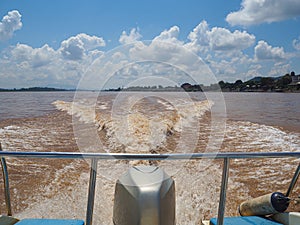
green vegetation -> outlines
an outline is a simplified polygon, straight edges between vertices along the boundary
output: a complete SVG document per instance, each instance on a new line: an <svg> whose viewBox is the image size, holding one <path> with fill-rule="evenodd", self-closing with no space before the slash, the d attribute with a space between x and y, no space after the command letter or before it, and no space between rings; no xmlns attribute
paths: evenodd
<svg viewBox="0 0 300 225"><path fill-rule="evenodd" d="M51 88L47 87L32 87L28 88L24 88L16 89L17 88L11 89L4 89L0 88L0 92L44 92L61 91L69 91L66 89Z"/></svg>
<svg viewBox="0 0 300 225"><path fill-rule="evenodd" d="M222 90L222 91L235 92L299 92L300 90L300 75L296 75L293 71L291 74L286 74L286 75L274 78L275 77L256 77L245 82L238 80L233 83L230 83L222 81L219 82L219 85Z"/></svg>
<svg viewBox="0 0 300 225"><path fill-rule="evenodd" d="M175 92L182 91L190 92L209 91L218 91L222 90L224 92L300 92L300 75L296 75L292 71L291 74L287 74L283 76L277 77L256 77L247 81L237 80L233 83L221 81L215 84L211 84L210 86L206 86L202 84L195 84L185 83L180 86L171 87L153 86L137 86L125 88L110 89L106 91L149 91L153 92L158 91L171 91Z"/></svg>

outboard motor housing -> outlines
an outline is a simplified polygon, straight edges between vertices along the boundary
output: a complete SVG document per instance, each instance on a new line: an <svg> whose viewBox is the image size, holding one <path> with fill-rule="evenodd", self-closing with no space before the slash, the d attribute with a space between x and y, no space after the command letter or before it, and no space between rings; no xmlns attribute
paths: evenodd
<svg viewBox="0 0 300 225"><path fill-rule="evenodd" d="M115 188L113 219L114 225L175 225L175 187L174 180L161 169L159 167L151 166L137 166L129 169L117 182Z"/></svg>

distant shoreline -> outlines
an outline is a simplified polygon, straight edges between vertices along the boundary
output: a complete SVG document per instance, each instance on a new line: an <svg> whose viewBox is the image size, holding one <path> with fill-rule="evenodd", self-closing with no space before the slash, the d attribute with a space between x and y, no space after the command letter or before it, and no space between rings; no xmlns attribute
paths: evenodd
<svg viewBox="0 0 300 225"><path fill-rule="evenodd" d="M204 88L204 90L196 90L172 89L168 88L154 89L133 88L133 89L129 88L131 89L115 89L103 90L100 92L213 92L220 91L226 93L300 93L300 90L260 90L262 89L256 90L240 90L234 89L236 90L220 89ZM95 90L84 90L68 89L50 88L44 87L42 88L32 88L6 89L0 88L0 93L3 92L71 92L80 91L95 92Z"/></svg>
<svg viewBox="0 0 300 225"><path fill-rule="evenodd" d="M0 92L61 92L72 91L76 91L73 89L62 89L58 88L42 87L32 87L28 88L23 88L15 89L17 88L9 89L0 88Z"/></svg>
<svg viewBox="0 0 300 225"><path fill-rule="evenodd" d="M77 91L89 91L96 92L94 91L113 92L118 92L122 91L129 92L183 92L181 91L190 92L213 92L217 91L228 92L248 92L271 93L300 93L300 74L296 75L295 76L295 72L291 72L291 74L285 74L284 76L274 77L255 77L247 81L237 80L233 83L221 81L217 83L209 85L184 83L180 86L168 86L166 87L161 85L143 86L132 86L124 88L124 87L113 88L101 90L84 90L70 89L47 87L42 87L16 88L10 89L0 88L0 92L54 92Z"/></svg>

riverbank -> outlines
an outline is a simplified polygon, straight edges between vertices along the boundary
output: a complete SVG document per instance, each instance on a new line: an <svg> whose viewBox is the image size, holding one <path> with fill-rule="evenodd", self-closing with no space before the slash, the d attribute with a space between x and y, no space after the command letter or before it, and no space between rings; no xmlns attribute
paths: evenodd
<svg viewBox="0 0 300 225"><path fill-rule="evenodd" d="M10 89L6 89L0 88L0 92L39 92L43 91L44 92L61 91L70 91L72 90L64 89L55 88L47 87L31 87L29 88L23 88L15 89L17 88Z"/></svg>

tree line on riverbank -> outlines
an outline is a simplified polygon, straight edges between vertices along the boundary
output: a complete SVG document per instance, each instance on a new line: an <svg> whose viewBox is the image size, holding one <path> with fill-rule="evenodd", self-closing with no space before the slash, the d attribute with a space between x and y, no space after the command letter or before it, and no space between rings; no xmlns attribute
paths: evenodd
<svg viewBox="0 0 300 225"><path fill-rule="evenodd" d="M182 89L188 92L203 91L216 91L221 89L224 92L300 92L300 75L296 75L292 71L291 74L285 74L284 76L274 77L255 77L249 80L244 82L239 79L232 83L228 82L221 81L216 84L211 84L210 86L198 85L192 85L188 83L181 84Z"/></svg>
<svg viewBox="0 0 300 225"><path fill-rule="evenodd" d="M226 82L222 81L219 82L219 85L222 90L223 91L246 92L299 92L300 90L300 75L295 75L295 73L291 71L291 74L285 74L284 76L276 77L256 77L244 82L241 80L237 80L233 83Z"/></svg>
<svg viewBox="0 0 300 225"><path fill-rule="evenodd" d="M28 88L22 88L18 89L14 88L12 89L8 89L0 88L0 92L45 92L62 91L69 91L66 89L62 89L47 87L32 87Z"/></svg>

